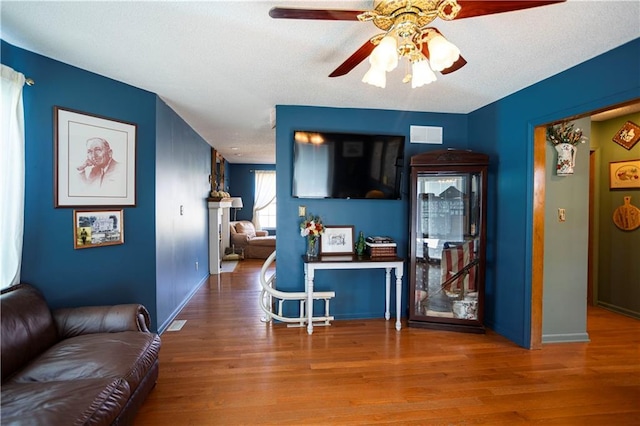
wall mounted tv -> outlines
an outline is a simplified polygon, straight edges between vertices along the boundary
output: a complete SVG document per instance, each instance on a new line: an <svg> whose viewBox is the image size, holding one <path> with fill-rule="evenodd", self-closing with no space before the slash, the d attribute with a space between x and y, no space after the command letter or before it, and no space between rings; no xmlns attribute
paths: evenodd
<svg viewBox="0 0 640 426"><path fill-rule="evenodd" d="M405 137L396 135L358 134L311 131L294 131L294 139L292 196L299 198L373 199L401 199L400 189L403 167Z"/></svg>

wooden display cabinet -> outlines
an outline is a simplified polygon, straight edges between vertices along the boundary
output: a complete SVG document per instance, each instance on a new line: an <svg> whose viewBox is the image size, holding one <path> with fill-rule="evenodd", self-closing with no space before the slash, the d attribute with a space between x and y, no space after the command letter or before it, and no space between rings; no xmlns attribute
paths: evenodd
<svg viewBox="0 0 640 426"><path fill-rule="evenodd" d="M441 150L414 155L411 159L411 239L409 275L410 285L409 326L479 333L483 333L485 259L486 247L486 190L489 159L487 155L463 150Z"/></svg>

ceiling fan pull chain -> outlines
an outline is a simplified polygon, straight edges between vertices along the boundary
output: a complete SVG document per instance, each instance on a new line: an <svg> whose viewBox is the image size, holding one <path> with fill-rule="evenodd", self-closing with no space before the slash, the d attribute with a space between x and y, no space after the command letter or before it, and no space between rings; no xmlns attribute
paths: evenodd
<svg viewBox="0 0 640 426"><path fill-rule="evenodd" d="M411 67L410 69L411 64L412 63L408 60L405 65L406 72L405 76L402 80L402 83L408 83L412 80Z"/></svg>

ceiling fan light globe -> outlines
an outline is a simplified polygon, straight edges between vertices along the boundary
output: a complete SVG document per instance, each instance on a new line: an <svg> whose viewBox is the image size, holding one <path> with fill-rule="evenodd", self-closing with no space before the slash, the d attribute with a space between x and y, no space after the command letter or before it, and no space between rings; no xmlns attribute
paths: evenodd
<svg viewBox="0 0 640 426"><path fill-rule="evenodd" d="M377 87L384 88L386 87L386 72L372 65L365 75L363 76L362 81L363 82Z"/></svg>
<svg viewBox="0 0 640 426"><path fill-rule="evenodd" d="M420 60L412 63L412 88L417 88L430 83L436 80L436 75L429 66L426 60Z"/></svg>
<svg viewBox="0 0 640 426"><path fill-rule="evenodd" d="M396 68L398 64L397 41L395 37L391 36L385 36L374 49L369 58L369 63L379 69L389 72Z"/></svg>
<svg viewBox="0 0 640 426"><path fill-rule="evenodd" d="M453 44L440 35L437 34L428 41L428 47L430 56L429 60L434 71L441 71L453 65L460 57L460 50Z"/></svg>

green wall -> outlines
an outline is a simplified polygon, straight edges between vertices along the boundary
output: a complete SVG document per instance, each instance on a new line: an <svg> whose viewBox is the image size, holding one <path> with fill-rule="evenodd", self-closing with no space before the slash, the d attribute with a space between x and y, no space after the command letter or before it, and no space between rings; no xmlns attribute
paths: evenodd
<svg viewBox="0 0 640 426"><path fill-rule="evenodd" d="M542 342L588 341L586 317L588 246L588 226L589 212L588 199L589 177L589 143L577 145L576 162L573 175L567 176L556 175L557 153L552 143L546 143L545 167L546 173L545 179L544 272ZM590 118L585 118L573 121L575 127L583 130L585 136L590 139ZM557 211L561 208L565 209L565 221L560 223Z"/></svg>
<svg viewBox="0 0 640 426"><path fill-rule="evenodd" d="M640 208L640 189L609 190L609 162L640 160L640 144L639 142L630 151L612 141L613 136L621 129L625 122L630 121L640 125L640 112L628 115L600 122L592 122L592 138L598 161L596 178L597 194L595 229L596 240L594 278L595 300L598 305L629 315L640 318L640 228L632 231L623 231L616 226L612 219L615 209L623 204L623 196L630 196L632 204Z"/></svg>

